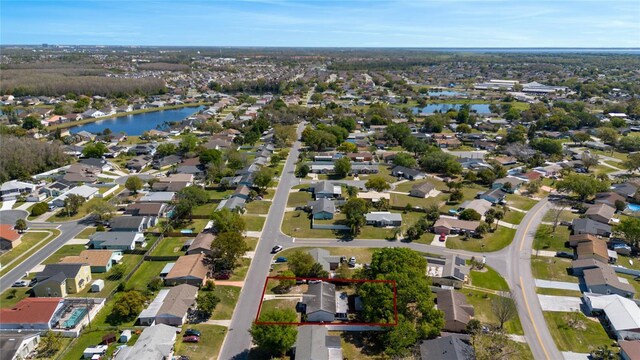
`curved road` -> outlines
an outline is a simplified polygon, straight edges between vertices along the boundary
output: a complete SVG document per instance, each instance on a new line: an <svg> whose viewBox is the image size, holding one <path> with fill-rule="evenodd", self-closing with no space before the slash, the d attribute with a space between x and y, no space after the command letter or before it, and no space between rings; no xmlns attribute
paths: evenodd
<svg viewBox="0 0 640 360"><path fill-rule="evenodd" d="M422 244L382 240L356 240L346 241L335 239L302 239L289 237L281 232L281 226L290 189L301 182L294 177L295 162L298 158L301 142L296 140L291 149L285 165L266 221L237 304L229 328L218 357L222 360L237 359L247 359L252 345L251 337L248 331L256 316L261 299L263 284L268 275L273 255L269 252L274 245L279 244L286 248L302 246L361 247L375 247L398 246L411 248L418 251L439 254L458 254L469 258L473 256L486 256L486 262L502 275L508 283L517 304L518 312L525 334L525 338L530 346L535 359L562 359L562 355L558 350L548 329L538 300L530 265L531 247L536 230L548 206L548 199L543 199L527 213L518 227L513 242L507 247L499 251L485 254L469 252ZM304 123L298 126L298 136L303 131Z"/></svg>

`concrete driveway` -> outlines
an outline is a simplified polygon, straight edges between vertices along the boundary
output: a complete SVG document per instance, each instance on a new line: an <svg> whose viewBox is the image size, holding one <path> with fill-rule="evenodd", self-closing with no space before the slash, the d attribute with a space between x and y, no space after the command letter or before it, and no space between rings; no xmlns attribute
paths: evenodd
<svg viewBox="0 0 640 360"><path fill-rule="evenodd" d="M536 279L535 280L536 287L547 288L567 290L581 291L579 284L559 281L555 281Z"/></svg>
<svg viewBox="0 0 640 360"><path fill-rule="evenodd" d="M558 296L554 296L538 294L538 298L540 302L543 311L568 312L581 311L582 299L578 297Z"/></svg>
<svg viewBox="0 0 640 360"><path fill-rule="evenodd" d="M16 202L16 200L9 200L2 202L2 206L1 206L0 210L11 210Z"/></svg>

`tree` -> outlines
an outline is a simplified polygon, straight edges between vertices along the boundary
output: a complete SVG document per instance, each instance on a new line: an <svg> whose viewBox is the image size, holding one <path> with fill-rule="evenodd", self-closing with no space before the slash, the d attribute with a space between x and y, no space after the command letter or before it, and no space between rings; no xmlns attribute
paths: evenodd
<svg viewBox="0 0 640 360"><path fill-rule="evenodd" d="M309 253L301 251L296 251L288 257L288 268L298 277L308 277L309 273L311 272L311 268L315 261Z"/></svg>
<svg viewBox="0 0 640 360"><path fill-rule="evenodd" d="M449 200L452 203L457 203L461 200L462 200L464 196L463 192L459 189L456 189L452 191L450 195Z"/></svg>
<svg viewBox="0 0 640 360"><path fill-rule="evenodd" d="M489 222L481 222L477 227L475 230L475 234L479 236L479 237L483 237L489 231L491 227Z"/></svg>
<svg viewBox="0 0 640 360"><path fill-rule="evenodd" d="M215 231L219 233L230 232L235 232L242 233L246 228L246 224L243 218L237 212L233 212L226 208L216 211L214 211L211 218L213 219Z"/></svg>
<svg viewBox="0 0 640 360"><path fill-rule="evenodd" d="M581 200L584 200L596 194L596 193L608 190L610 185L608 181L602 181L588 175L576 174L571 174L564 177L564 179L558 182L556 186L559 191L570 191L575 193L579 196Z"/></svg>
<svg viewBox="0 0 640 360"><path fill-rule="evenodd" d="M255 173L254 180L254 185L259 189L260 193L265 193L266 191L273 183L274 172L272 168L264 167L259 170L259 171Z"/></svg>
<svg viewBox="0 0 640 360"><path fill-rule="evenodd" d="M25 220L23 219L17 219L15 223L14 229L20 233L23 233L27 228L27 224Z"/></svg>
<svg viewBox="0 0 640 360"><path fill-rule="evenodd" d="M217 305L221 299L212 292L203 292L197 295L196 301L198 312L203 315L204 318L208 320L213 313Z"/></svg>
<svg viewBox="0 0 640 360"><path fill-rule="evenodd" d="M179 145L180 150L184 153L187 153L192 152L196 149L198 141L197 137L193 134L188 134L184 135Z"/></svg>
<svg viewBox="0 0 640 360"><path fill-rule="evenodd" d="M546 138L537 138L533 140L530 143L533 148L542 152L548 155L562 155L562 144L560 141Z"/></svg>
<svg viewBox="0 0 640 360"><path fill-rule="evenodd" d="M104 156L104 155L108 150L105 144L104 144L100 142L95 142L97 143L91 143L86 145L83 149L82 153L84 157L89 158L100 158Z"/></svg>
<svg viewBox="0 0 640 360"><path fill-rule="evenodd" d="M177 153L178 149L178 148L175 144L169 143L163 143L159 145L158 146L156 150L156 155L162 157L168 156Z"/></svg>
<svg viewBox="0 0 640 360"><path fill-rule="evenodd" d="M591 140L591 136L588 134L584 132L576 132L571 136L572 140L576 143L580 143L581 145L590 140Z"/></svg>
<svg viewBox="0 0 640 360"><path fill-rule="evenodd" d="M249 249L243 236L238 232L223 232L218 234L211 243L212 257L216 265L220 265L221 269L234 269L238 261Z"/></svg>
<svg viewBox="0 0 640 360"><path fill-rule="evenodd" d="M305 178L308 174L310 172L310 168L309 165L305 164L301 164L303 165L298 166L295 172L295 176L299 178Z"/></svg>
<svg viewBox="0 0 640 360"><path fill-rule="evenodd" d="M614 351L610 349L605 345L601 345L596 349L591 351L590 354L590 358L594 360L613 360L618 359L618 357L614 352Z"/></svg>
<svg viewBox="0 0 640 360"><path fill-rule="evenodd" d="M192 218L193 210L196 207L205 204L209 199L209 195L205 190L198 186L192 186L194 185L183 188L176 194L175 207L175 218L183 218L187 217Z"/></svg>
<svg viewBox="0 0 640 360"><path fill-rule="evenodd" d="M357 196L359 192L359 188L355 186L347 185L346 188L347 195L351 198L355 197Z"/></svg>
<svg viewBox="0 0 640 360"><path fill-rule="evenodd" d="M501 332L485 333L481 331L472 336L472 342L476 360L504 360L522 358L521 350L509 339L507 335Z"/></svg>
<svg viewBox="0 0 640 360"><path fill-rule="evenodd" d="M45 334L41 336L40 341L38 345L37 350L38 357L49 358L58 352L62 346L63 340L62 332L56 332L48 330Z"/></svg>
<svg viewBox="0 0 640 360"><path fill-rule="evenodd" d="M535 181L531 181L526 184L526 189L529 194L533 194L537 193L540 189L541 185L541 181L539 180L533 180Z"/></svg>
<svg viewBox="0 0 640 360"><path fill-rule="evenodd" d="M606 128L599 128L597 131L597 136L606 144L613 144L617 143L619 136L619 135L618 131L612 128L608 128L604 127Z"/></svg>
<svg viewBox="0 0 640 360"><path fill-rule="evenodd" d="M459 219L462 220L473 221L477 221L481 219L481 214L479 214L476 210L469 208L468 209L464 209L459 215Z"/></svg>
<svg viewBox="0 0 640 360"><path fill-rule="evenodd" d="M125 184L125 188L135 194L140 190L141 190L143 186L143 182L142 181L139 177L135 176L129 176L126 181Z"/></svg>
<svg viewBox="0 0 640 360"><path fill-rule="evenodd" d="M88 203L88 210L97 216L100 221L106 221L110 219L112 215L112 213L116 211L116 207L109 202L99 198L94 198L96 199L91 199Z"/></svg>
<svg viewBox="0 0 640 360"><path fill-rule="evenodd" d="M250 330L253 341L259 348L268 353L280 357L295 344L297 333L297 328L293 325L259 325L254 323ZM296 322L297 314L291 309L280 310L278 309L263 311L260 315L260 321L267 322L291 323Z"/></svg>
<svg viewBox="0 0 640 360"><path fill-rule="evenodd" d="M334 162L334 170L335 172L338 176L343 178L347 176L351 170L351 162L349 158L345 156L339 159Z"/></svg>
<svg viewBox="0 0 640 360"><path fill-rule="evenodd" d="M45 202L39 202L32 207L31 212L31 216L37 217L47 212L48 210L48 204Z"/></svg>
<svg viewBox="0 0 640 360"><path fill-rule="evenodd" d="M67 216L70 216L76 214L79 210L82 205L85 201L85 198L79 195L75 194L69 194L64 201L64 208L67 213Z"/></svg>
<svg viewBox="0 0 640 360"><path fill-rule="evenodd" d="M348 142L344 142L338 146L337 151L345 153L354 153L357 151L357 147L354 143Z"/></svg>
<svg viewBox="0 0 640 360"><path fill-rule="evenodd" d="M125 322L134 319L141 312L144 307L146 300L145 296L139 291L135 290L132 290L125 292L120 296L116 300L113 307L112 314L117 318L119 322Z"/></svg>
<svg viewBox="0 0 640 360"><path fill-rule="evenodd" d="M278 289L279 293L288 293L292 287L296 285L295 275L292 271L288 270L284 271L280 274L281 277L292 278L290 279L281 279L278 281L278 285L275 287Z"/></svg>
<svg viewBox="0 0 640 360"><path fill-rule="evenodd" d="M365 184L365 188L370 189L377 191L377 192L381 192L390 188L390 186L388 182L383 178L379 176L373 176L369 178Z"/></svg>
<svg viewBox="0 0 640 360"><path fill-rule="evenodd" d="M640 169L640 153L633 153L628 155L627 160L623 162L623 166L631 173Z"/></svg>
<svg viewBox="0 0 640 360"><path fill-rule="evenodd" d="M28 116L24 119L22 124L22 128L28 130L36 128L39 129L43 127L42 123L40 121L37 117L36 117L32 115Z"/></svg>
<svg viewBox="0 0 640 360"><path fill-rule="evenodd" d="M616 211L621 212L625 210L627 205L625 201L621 200L616 200L614 204L616 209Z"/></svg>
<svg viewBox="0 0 640 360"><path fill-rule="evenodd" d="M493 298L491 305L492 311L499 323L499 328L501 331L504 327L504 324L514 318L517 314L517 309L515 301L510 294L507 296L497 296Z"/></svg>
<svg viewBox="0 0 640 360"><path fill-rule="evenodd" d="M124 275L126 270L124 265L122 264L117 264L112 267L109 274L109 279L115 281L120 280Z"/></svg>
<svg viewBox="0 0 640 360"><path fill-rule="evenodd" d="M581 161L584 167L587 171L593 166L594 166L598 165L599 161L599 156L597 155L592 155L585 153L584 152L581 156Z"/></svg>
<svg viewBox="0 0 640 360"><path fill-rule="evenodd" d="M361 228L366 224L366 220L365 215L368 211L368 207L367 203L364 199L356 198L351 198L344 204L341 211L345 214L347 227L348 225L351 230L351 234L355 236L359 234Z"/></svg>
<svg viewBox="0 0 640 360"><path fill-rule="evenodd" d="M403 152L399 153L397 153L394 157L392 161L394 165L399 166L403 166L409 168L415 168L417 165L417 161L411 154Z"/></svg>
<svg viewBox="0 0 640 360"><path fill-rule="evenodd" d="M619 223L618 230L623 233L625 238L632 246L636 247L640 245L640 219L631 217L626 217Z"/></svg>

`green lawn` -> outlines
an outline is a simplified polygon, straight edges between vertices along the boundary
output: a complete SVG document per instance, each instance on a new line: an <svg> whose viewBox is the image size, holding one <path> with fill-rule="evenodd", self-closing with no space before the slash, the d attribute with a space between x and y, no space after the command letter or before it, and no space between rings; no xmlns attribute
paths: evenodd
<svg viewBox="0 0 640 360"><path fill-rule="evenodd" d="M513 194L507 194L506 198L508 205L522 210L529 210L536 205L538 201L524 196Z"/></svg>
<svg viewBox="0 0 640 360"><path fill-rule="evenodd" d="M390 193L391 200L390 201L391 206L405 207L408 203L413 207L419 207L426 208L432 205L440 206L448 199L449 195L447 194L441 194L435 197L424 198L412 197L404 194Z"/></svg>
<svg viewBox="0 0 640 360"><path fill-rule="evenodd" d="M57 251L47 258L43 263L46 264L54 264L59 262L62 257L69 256L79 255L82 251L86 249L84 245L64 245Z"/></svg>
<svg viewBox="0 0 640 360"><path fill-rule="evenodd" d="M509 291L509 287L506 281L495 270L488 266L485 266L483 271L471 271L470 276L472 285L479 287L500 291Z"/></svg>
<svg viewBox="0 0 640 360"><path fill-rule="evenodd" d="M304 191L298 191L300 192L295 192L289 193L289 195L287 203L287 207L291 207L306 206L309 201L312 201L312 197L310 192Z"/></svg>
<svg viewBox="0 0 640 360"><path fill-rule="evenodd" d="M579 281L578 277L569 275L568 270L571 266L571 261L568 259L563 259L555 257L537 257L533 256L531 260L532 271L534 278L549 280L563 281L567 282L578 283Z"/></svg>
<svg viewBox="0 0 640 360"><path fill-rule="evenodd" d="M49 231L47 232L32 232L28 231L22 235L21 243L13 249L4 253L5 254L0 255L0 261L3 265L2 270L0 270L0 275L3 275L12 269L20 263L18 259L29 256L34 253L60 235L60 231L56 229L44 229L38 231ZM9 265L6 265L13 260L14 262Z"/></svg>
<svg viewBox="0 0 640 360"><path fill-rule="evenodd" d="M209 194L209 198L212 200L219 200L223 199L232 195L235 191L234 189L224 190L218 189L214 189L216 190L207 190L205 191Z"/></svg>
<svg viewBox="0 0 640 360"><path fill-rule="evenodd" d="M87 227L76 236L76 238L83 239L87 239L96 232L96 228L94 227Z"/></svg>
<svg viewBox="0 0 640 360"><path fill-rule="evenodd" d="M536 288L536 293L545 295L560 296L581 297L582 295L583 294L579 291L567 290L562 289L544 288Z"/></svg>
<svg viewBox="0 0 640 360"><path fill-rule="evenodd" d="M219 203L205 203L207 204L200 205L192 209L193 213L193 215L203 215L207 216L211 215L216 208L218 204Z"/></svg>
<svg viewBox="0 0 640 360"><path fill-rule="evenodd" d="M550 332L560 351L569 351L581 353L588 353L592 350L603 345L608 346L613 342L606 333L599 321L588 318L580 312L571 313L567 312L544 312L544 316Z"/></svg>
<svg viewBox="0 0 640 360"><path fill-rule="evenodd" d="M253 214L268 214L271 203L270 201L253 201L246 204L246 209L248 213Z"/></svg>
<svg viewBox="0 0 640 360"><path fill-rule="evenodd" d="M198 233L202 231L206 225L210 220L208 219L194 219L189 222L184 224L180 227L175 230L177 231L189 229L193 231L194 233Z"/></svg>
<svg viewBox="0 0 640 360"><path fill-rule="evenodd" d="M473 305L475 314L475 318L484 323L495 325L499 325L498 319L494 314L492 310L492 299L496 299L498 295L491 294L473 290L465 289L461 291L466 295L469 304ZM522 335L524 334L518 315L516 314L513 319L505 323L505 331L510 334L515 334Z"/></svg>
<svg viewBox="0 0 640 360"><path fill-rule="evenodd" d="M216 285L214 292L221 300L216 307L211 319L218 320L230 320L232 316L234 309L238 299L241 288L234 286L224 286Z"/></svg>
<svg viewBox="0 0 640 360"><path fill-rule="evenodd" d="M331 238L335 237L333 230L315 229L311 229L311 223L306 212L302 211L295 211L293 212L285 212L283 222L281 228L282 232L292 236L306 238Z"/></svg>
<svg viewBox="0 0 640 360"><path fill-rule="evenodd" d="M129 280L126 285L126 289L134 289L144 291L147 289L147 285L153 278L158 277L163 267L169 262L161 261L145 261L138 269L134 274Z"/></svg>
<svg viewBox="0 0 640 360"><path fill-rule="evenodd" d="M30 296L30 292L31 288L22 287L24 288L10 288L4 291L0 296L0 304L2 308L9 308L13 306L23 299L24 299Z"/></svg>
<svg viewBox="0 0 640 360"><path fill-rule="evenodd" d="M617 273L616 275L619 277L627 279L629 283L630 284L634 287L635 291L635 296L633 296L637 299L640 299L640 281L638 280L634 280L635 278L634 276L625 274Z"/></svg>
<svg viewBox="0 0 640 360"><path fill-rule="evenodd" d="M266 218L265 217L250 215L243 215L242 217L244 220L246 224L246 230L249 231L262 231L262 229L266 220Z"/></svg>
<svg viewBox="0 0 640 360"><path fill-rule="evenodd" d="M183 355L193 360L203 360L216 359L220 348L226 334L227 328L222 326L201 324L197 324L193 325L188 325L188 328L192 328L201 331L200 343L183 343L179 335L175 345L175 355Z"/></svg>
<svg viewBox="0 0 640 360"><path fill-rule="evenodd" d="M535 235L533 245L533 249L539 250L558 251L567 251L564 245L569 239L570 232L568 227L558 225L554 233L552 225L540 225Z"/></svg>
<svg viewBox="0 0 640 360"><path fill-rule="evenodd" d="M522 220L526 214L518 211L511 210L509 209L506 213L503 219L505 222L516 225L520 224Z"/></svg>
<svg viewBox="0 0 640 360"><path fill-rule="evenodd" d="M237 267L234 269L232 274L229 280L232 281L244 281L249 268L250 267L251 259L247 258L241 258Z"/></svg>
<svg viewBox="0 0 640 360"><path fill-rule="evenodd" d="M512 241L515 235L516 230L501 226L495 232L486 234L482 239L472 238L465 240L460 236L447 238L446 243L446 247L452 249L459 249L478 252L490 252L499 250L509 245Z"/></svg>
<svg viewBox="0 0 640 360"><path fill-rule="evenodd" d="M575 219L579 217L579 214L573 212L569 210L562 210L561 209L559 217L558 215L558 221L566 221L570 222ZM557 215L556 211L550 211L546 212L542 220L542 221L547 222L554 222Z"/></svg>
<svg viewBox="0 0 640 360"><path fill-rule="evenodd" d="M156 256L166 256L183 255L186 253L182 249L186 241L191 238L185 237L165 237L152 252L151 255Z"/></svg>
<svg viewBox="0 0 640 360"><path fill-rule="evenodd" d="M85 348L100 344L104 336L110 333L113 333L119 336L119 332L115 330L117 329L109 330L94 329L85 331L78 337L69 349L64 355L65 359L75 360L82 359ZM121 343L116 342L109 345L106 356L110 356ZM132 345L136 342L133 338L129 341L128 345Z"/></svg>
<svg viewBox="0 0 640 360"><path fill-rule="evenodd" d="M245 237L245 241L248 247L249 247L249 251L254 251L256 248L259 238L253 237Z"/></svg>

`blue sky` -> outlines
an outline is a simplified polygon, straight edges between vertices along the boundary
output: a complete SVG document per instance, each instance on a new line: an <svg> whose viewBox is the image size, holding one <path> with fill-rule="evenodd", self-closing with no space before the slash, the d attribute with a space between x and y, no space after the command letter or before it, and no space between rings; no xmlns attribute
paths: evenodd
<svg viewBox="0 0 640 360"><path fill-rule="evenodd" d="M296 1L263 0L241 1L198 1L180 0L166 1L138 0L64 1L0 0L0 44L55 44L241 46L378 47L640 47L640 0L488 0L353 0L331 1L318 0Z"/></svg>

